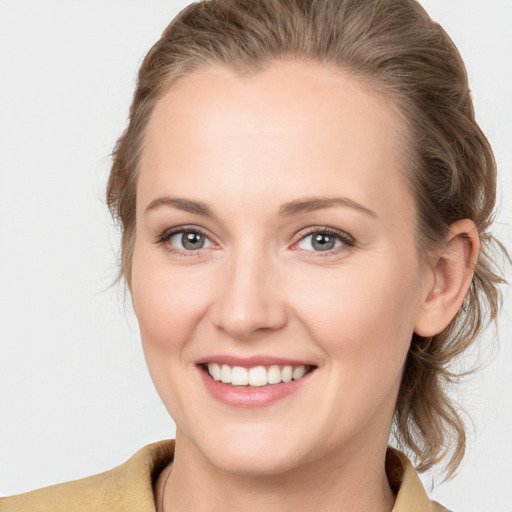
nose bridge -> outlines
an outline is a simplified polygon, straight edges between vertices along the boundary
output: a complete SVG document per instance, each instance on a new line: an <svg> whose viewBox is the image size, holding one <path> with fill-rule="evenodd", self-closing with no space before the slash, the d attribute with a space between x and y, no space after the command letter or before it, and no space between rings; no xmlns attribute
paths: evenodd
<svg viewBox="0 0 512 512"><path fill-rule="evenodd" d="M219 277L221 281L213 308L214 310L213 320L217 327L223 330L231 336L238 339L246 339L255 333L264 330L274 330L283 326L286 322L286 311L283 298L276 285L279 280L279 265L269 253L260 247L256 248L249 242L233 250L226 257L223 271Z"/></svg>

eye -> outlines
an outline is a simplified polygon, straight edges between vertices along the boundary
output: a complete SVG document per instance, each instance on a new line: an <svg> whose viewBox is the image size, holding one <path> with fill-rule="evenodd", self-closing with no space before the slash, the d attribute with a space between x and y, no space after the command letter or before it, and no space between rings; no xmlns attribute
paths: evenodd
<svg viewBox="0 0 512 512"><path fill-rule="evenodd" d="M164 244L169 252L179 253L190 253L214 246L214 244L199 228L186 228L180 227L178 228L173 228L162 233L158 238L157 243Z"/></svg>
<svg viewBox="0 0 512 512"><path fill-rule="evenodd" d="M304 250L318 252L325 252L332 251L345 246L354 246L354 239L349 235L341 231L329 229L329 230L324 229L322 230L316 230L303 236L297 244L297 247Z"/></svg>
<svg viewBox="0 0 512 512"><path fill-rule="evenodd" d="M183 232L179 232L173 235L169 239L169 243L178 249L190 251L201 249L211 243L204 234L196 231L185 231Z"/></svg>

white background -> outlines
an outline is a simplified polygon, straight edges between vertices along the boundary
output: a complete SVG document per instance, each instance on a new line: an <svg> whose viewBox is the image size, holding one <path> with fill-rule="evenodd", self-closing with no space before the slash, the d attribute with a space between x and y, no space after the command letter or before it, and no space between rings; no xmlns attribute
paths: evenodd
<svg viewBox="0 0 512 512"><path fill-rule="evenodd" d="M186 1L140 0L94 0L69 2L64 0L0 0L0 495L7 495L104 471L124 461L143 445L174 435L174 426L153 388L145 367L130 303L116 287L110 287L116 272L117 234L103 200L112 146L124 127L138 65L147 50ZM422 0L432 16L441 22L459 47L468 68L479 121L493 144L501 173L497 232L511 248L512 234L512 0ZM497 353L485 370L465 383L461 396L474 421L476 434L470 436L470 451L456 479L435 487L430 495L452 509L469 512L512 511L512 393L511 298L509 294L498 332L499 351L489 335L482 344L483 357ZM429 488L432 475L423 478Z"/></svg>

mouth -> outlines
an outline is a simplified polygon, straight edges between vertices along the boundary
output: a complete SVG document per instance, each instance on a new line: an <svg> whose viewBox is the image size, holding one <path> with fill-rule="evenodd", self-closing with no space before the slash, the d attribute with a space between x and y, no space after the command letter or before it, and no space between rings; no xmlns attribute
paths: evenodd
<svg viewBox="0 0 512 512"><path fill-rule="evenodd" d="M272 386L289 383L293 381L298 381L316 369L316 366L303 364L291 365L259 365L248 367L234 365L230 365L225 363L205 363L201 365L204 372L212 379L217 382L232 386L252 388L260 388L266 386Z"/></svg>
<svg viewBox="0 0 512 512"><path fill-rule="evenodd" d="M319 367L306 361L278 358L270 356L255 356L247 358L240 358L227 355L213 355L196 363L200 375L206 389L213 398L231 407L254 408L258 409L270 405L287 397L299 393L300 388L309 387L307 383L313 381L312 376Z"/></svg>

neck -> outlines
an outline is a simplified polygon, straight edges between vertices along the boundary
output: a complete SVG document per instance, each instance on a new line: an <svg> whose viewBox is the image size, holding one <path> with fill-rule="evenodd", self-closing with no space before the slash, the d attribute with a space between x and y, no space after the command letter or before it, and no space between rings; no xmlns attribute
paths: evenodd
<svg viewBox="0 0 512 512"><path fill-rule="evenodd" d="M185 436L178 435L172 473L163 472L159 482L165 512L180 511L224 512L230 510L249 512L265 510L269 512L282 512L292 510L320 510L324 512L361 511L390 512L394 502L394 496L389 486L385 471L385 444L376 451L372 445L364 446L362 450L353 446L344 453L330 454L283 473L264 475L246 475L228 472L212 465Z"/></svg>

